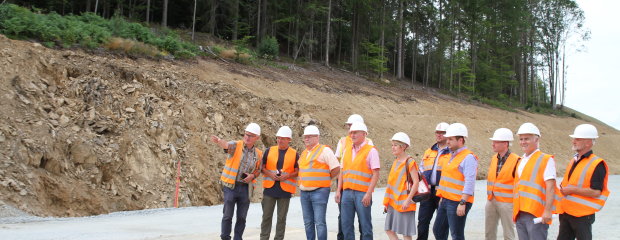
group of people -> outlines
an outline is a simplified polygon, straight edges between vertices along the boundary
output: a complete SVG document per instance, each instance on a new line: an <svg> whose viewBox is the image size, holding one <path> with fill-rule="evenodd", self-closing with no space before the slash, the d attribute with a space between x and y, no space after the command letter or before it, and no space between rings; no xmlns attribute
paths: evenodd
<svg viewBox="0 0 620 240"><path fill-rule="evenodd" d="M284 238L289 203L298 188L307 240L327 239L326 213L332 181L338 179L334 199L339 208L338 227L338 239L355 240L354 218L357 214L360 240L373 239L371 208L373 202L372 195L377 183L381 166L379 154L371 139L367 138L368 130L361 116L353 113L345 122L349 134L339 140L335 152L329 147L320 143L320 131L316 125L307 125L303 132L304 150L300 153L291 147L292 131L288 126L281 127L276 134L277 145L262 151L254 146L261 134L260 126L254 122L247 125L242 141L227 141L213 135L210 139L228 154L220 179L223 186L224 203L220 238L226 240L231 239L233 213L236 206L236 222L234 228L234 239L242 239L253 186L259 176L263 175L262 221L260 239L267 240L270 236L274 212L277 206L276 240ZM556 185L556 171L554 157L539 150L541 133L533 123L523 123L516 133L523 155L518 155L510 150L514 137L512 131L506 128L497 129L491 138L494 154L488 167L487 180L487 199L485 209L485 239L497 239L498 225L501 221L504 239L515 239L515 231L520 240L545 239L554 214L559 214L560 229L558 239L592 239L592 225L595 213L603 207L609 194L607 187L608 167L604 160L591 152L599 133L594 126L587 124L578 125L571 136L574 157L570 160L561 184ZM395 159L391 166L383 200L386 233L391 240L399 239L397 233L409 240L415 235L420 239L428 239L431 218L436 215L432 229L435 239L464 239L466 218L474 201L474 190L479 158L466 146L468 135L467 127L460 123L449 124L442 122L435 127L435 144L425 151L419 165L406 151L412 146L409 136L402 132L395 133L391 139L391 151ZM412 199L417 193L419 184L428 184L431 196L417 204ZM418 210L417 225L415 214Z"/></svg>

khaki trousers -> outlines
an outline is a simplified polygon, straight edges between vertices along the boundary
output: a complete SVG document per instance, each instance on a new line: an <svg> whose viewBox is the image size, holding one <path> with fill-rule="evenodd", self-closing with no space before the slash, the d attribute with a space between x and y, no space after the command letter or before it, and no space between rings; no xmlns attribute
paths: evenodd
<svg viewBox="0 0 620 240"><path fill-rule="evenodd" d="M503 234L505 240L515 240L515 225L512 220L513 204L504 202L498 202L495 198L491 198L493 199L487 201L485 208L485 240L497 240L497 230L499 221L501 221Z"/></svg>

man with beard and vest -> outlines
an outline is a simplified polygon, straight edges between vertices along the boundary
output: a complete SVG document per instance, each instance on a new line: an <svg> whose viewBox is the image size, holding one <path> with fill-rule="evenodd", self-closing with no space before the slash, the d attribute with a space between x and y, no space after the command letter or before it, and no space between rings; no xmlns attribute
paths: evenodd
<svg viewBox="0 0 620 240"><path fill-rule="evenodd" d="M524 123L519 128L517 134L519 138L520 145L524 153L517 166L515 178L513 206L513 220L516 224L517 235L520 240L528 240L547 239L549 224L551 224L552 213L555 212L556 202L555 192L556 190L556 171L555 162L552 155L542 153L539 149L540 131L533 123ZM541 223L535 223L534 219L541 219Z"/></svg>
<svg viewBox="0 0 620 240"><path fill-rule="evenodd" d="M348 134L345 136L340 138L337 145L335 154L339 161L342 167L343 154L348 145L352 145L351 137ZM354 122L359 122L364 123L364 120L362 116L358 114L351 114L345 123L345 127L348 133L351 126ZM340 213L342 205L338 204L339 211L338 220L338 229L337 240L343 240L344 236L342 230L341 217ZM371 139L367 137L364 142L369 145L374 145ZM362 225L358 217L358 227ZM359 228L360 232L360 238L361 236L361 228Z"/></svg>
<svg viewBox="0 0 620 240"><path fill-rule="evenodd" d="M495 153L492 157L487 175L487 202L485 208L485 239L490 240L496 240L498 224L501 220L503 235L504 240L515 240L515 226L512 220L513 202L514 170L520 158L517 154L511 152L509 147L514 139L512 131L506 128L499 128L494 133L492 139L492 148Z"/></svg>
<svg viewBox="0 0 620 240"><path fill-rule="evenodd" d="M339 176L338 187L335 198L336 203L341 204L341 213L342 229L345 240L355 240L354 227L354 218L356 213L361 224L360 228L362 232L361 237L362 240L369 240L373 239L372 221L371 213L372 199L372 194L379 178L380 162L378 151L374 146L366 144L365 140L368 130L365 124L360 122L354 122L348 132L353 142L344 150L343 161L343 170Z"/></svg>
<svg viewBox="0 0 620 240"><path fill-rule="evenodd" d="M424 152L421 163L419 164L420 169L430 186L431 195L429 199L421 202L418 211L417 240L427 240L429 233L429 226L434 214L438 207L440 198L436 196L436 189L440 181L442 170L442 165L449 160L450 155L450 151L446 143L446 139L444 136L449 125L448 123L442 122L437 124L435 130L435 137L436 143Z"/></svg>
<svg viewBox="0 0 620 240"><path fill-rule="evenodd" d="M332 178L338 175L340 171L340 165L333 152L328 146L319 143L320 133L318 128L314 125L310 125L304 128L303 139L306 148L302 153L299 160L299 178L300 198L306 236L306 240L327 240L326 214Z"/></svg>
<svg viewBox="0 0 620 240"><path fill-rule="evenodd" d="M464 231L467 215L474 201L474 194L476 177L478 164L478 160L474 153L465 146L466 140L468 133L466 126L460 123L453 123L448 127L445 135L450 152L450 159L442 167L442 174L437 191L436 195L441 198L437 212L437 216L433 226L433 231L434 235L437 240L447 240L449 234L453 240L465 240Z"/></svg>
<svg viewBox="0 0 620 240"><path fill-rule="evenodd" d="M277 222L274 240L283 240L285 235L286 221L290 200L292 196L296 191L297 187L298 163L299 155L296 150L289 146L292 136L292 130L287 126L283 126L277 131L276 136L277 145L271 147L266 150L262 160L262 172L264 176L263 183L263 198L261 203L263 212L260 237L261 240L268 240L271 232L273 214L277 204Z"/></svg>
<svg viewBox="0 0 620 240"><path fill-rule="evenodd" d="M235 208L237 208L236 217L236 221L234 229L234 240L241 240L246 224L246 219L250 201L250 195L253 189L252 184L259 175L262 155L262 151L256 148L255 143L259 139L261 132L260 126L255 123L250 123L246 128L243 140L228 142L216 136L212 136L211 140L228 153L228 157L223 168L220 179L223 186L224 202L223 217L221 223L221 240L231 240L232 220Z"/></svg>
<svg viewBox="0 0 620 240"><path fill-rule="evenodd" d="M592 148L598 136L597 130L593 125L587 124L582 124L575 128L572 138L572 150L577 152L568 164L564 177L562 181L560 190L563 196L560 202L560 205L563 212L559 217L560 222L558 240L571 240L576 238L580 240L592 240L592 225L595 220L595 213L599 211L604 205L610 193L607 187L608 173L608 167L605 161L593 153ZM604 238L612 236L600 236Z"/></svg>

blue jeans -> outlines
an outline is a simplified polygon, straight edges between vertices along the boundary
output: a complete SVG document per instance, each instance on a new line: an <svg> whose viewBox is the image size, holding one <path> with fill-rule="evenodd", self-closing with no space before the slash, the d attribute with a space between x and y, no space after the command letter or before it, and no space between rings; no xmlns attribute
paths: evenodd
<svg viewBox="0 0 620 240"><path fill-rule="evenodd" d="M349 189L343 191L341 198L341 215L342 229L345 240L355 240L354 225L354 218L356 213L360 222L361 234L361 240L372 240L373 236L371 216L371 212L372 200L370 205L366 207L362 205L362 199L366 193Z"/></svg>
<svg viewBox="0 0 620 240"><path fill-rule="evenodd" d="M435 195L436 191L435 186L431 186L431 195L429 199L425 201L420 202L418 209L418 215L417 236L417 240L426 240L428 239L430 223L436 210L437 210L440 198Z"/></svg>
<svg viewBox="0 0 620 240"><path fill-rule="evenodd" d="M300 191L300 199L306 235L306 240L314 240L316 236L320 240L326 240L327 238L326 214L327 204L329 199L330 189L328 186L323 188L319 188L313 191Z"/></svg>
<svg viewBox="0 0 620 240"><path fill-rule="evenodd" d="M457 216L456 212L459 202L446 199L442 198L437 210L437 214L435 222L433 226L433 231L434 235L437 240L448 240L448 233L450 233L451 238L454 240L465 240L464 231L467 215L472 205L471 203L466 203L466 208L464 216Z"/></svg>
<svg viewBox="0 0 620 240"><path fill-rule="evenodd" d="M250 202L248 192L248 184L236 183L235 188L233 189L227 187L223 187L224 199L223 217L221 223L221 234L220 236L222 240L230 240L230 237L232 225L232 220L235 208L235 205L237 205L236 221L234 231L234 240L241 240L246 224L246 218Z"/></svg>

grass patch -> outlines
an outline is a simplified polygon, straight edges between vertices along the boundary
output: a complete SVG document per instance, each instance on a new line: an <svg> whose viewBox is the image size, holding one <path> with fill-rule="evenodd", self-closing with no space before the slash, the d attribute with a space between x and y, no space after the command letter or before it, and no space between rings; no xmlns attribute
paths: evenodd
<svg viewBox="0 0 620 240"><path fill-rule="evenodd" d="M178 58L191 58L202 53L196 45L183 41L174 31L167 29L161 29L157 35L149 28L138 23L130 22L121 17L114 17L110 19L105 19L93 13L88 12L81 15L74 15L62 16L54 12L47 14L40 14L34 13L28 9L12 4L1 4L0 9L0 33L14 39L32 39L40 41L45 47L61 47L66 48L76 46L87 48L104 47L115 50L122 50L133 55L157 56L170 54Z"/></svg>

